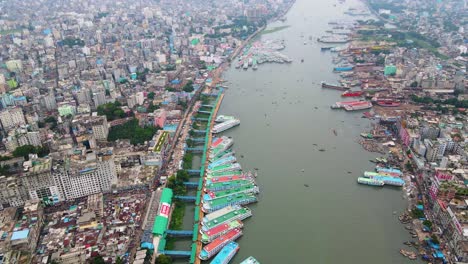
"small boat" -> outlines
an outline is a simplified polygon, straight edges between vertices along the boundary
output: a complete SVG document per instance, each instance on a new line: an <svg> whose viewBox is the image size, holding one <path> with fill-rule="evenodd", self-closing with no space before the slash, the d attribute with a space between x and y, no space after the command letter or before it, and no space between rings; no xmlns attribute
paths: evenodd
<svg viewBox="0 0 468 264"><path fill-rule="evenodd" d="M336 137L337 135L337 133L335 129L333 129L333 132Z"/></svg>
<svg viewBox="0 0 468 264"><path fill-rule="evenodd" d="M301 62L304 62L304 59L301 59Z"/></svg>

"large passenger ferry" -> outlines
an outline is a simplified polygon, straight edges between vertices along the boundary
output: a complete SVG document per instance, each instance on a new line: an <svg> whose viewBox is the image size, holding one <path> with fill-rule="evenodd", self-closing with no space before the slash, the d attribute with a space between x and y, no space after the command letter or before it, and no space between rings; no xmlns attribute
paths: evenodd
<svg viewBox="0 0 468 264"><path fill-rule="evenodd" d="M228 264L238 251L239 249L239 245L235 242L231 242L225 246L218 254L213 260L210 264Z"/></svg>
<svg viewBox="0 0 468 264"><path fill-rule="evenodd" d="M224 235L220 237L219 237L209 244L204 247L203 248L198 257L202 260L206 260L210 258L218 252L226 245L231 242L234 241L242 235L242 230L240 229L233 229Z"/></svg>
<svg viewBox="0 0 468 264"><path fill-rule="evenodd" d="M253 194L240 193L233 195L215 199L208 201L203 201L202 211L206 213L212 212L223 208L227 206L234 205L246 205L252 203L257 202L257 197Z"/></svg>
<svg viewBox="0 0 468 264"><path fill-rule="evenodd" d="M202 196L204 201L208 201L236 194L241 193L250 193L257 194L259 193L259 189L253 182L250 184L244 185L236 188L219 191L210 191Z"/></svg>
<svg viewBox="0 0 468 264"><path fill-rule="evenodd" d="M205 184L204 192L214 191L219 191L237 188L246 185L250 185L254 181L250 179L239 179L241 180L236 180L224 182L218 182L207 184L209 183Z"/></svg>
<svg viewBox="0 0 468 264"><path fill-rule="evenodd" d="M201 230L200 231L200 232L202 236L201 241L206 244L211 242L218 237L223 235L232 230L236 228L241 228L243 227L243 223L239 220L235 220L228 223L225 223L217 226L205 231Z"/></svg>
<svg viewBox="0 0 468 264"><path fill-rule="evenodd" d="M235 126L240 125L240 120L238 119L232 119L219 124L217 124L213 127L212 132L213 133L220 133L229 129Z"/></svg>
<svg viewBox="0 0 468 264"><path fill-rule="evenodd" d="M243 220L253 215L250 209L246 207L236 206L229 206L222 209L206 215L202 221L202 231L206 231L219 225L230 222L236 220Z"/></svg>

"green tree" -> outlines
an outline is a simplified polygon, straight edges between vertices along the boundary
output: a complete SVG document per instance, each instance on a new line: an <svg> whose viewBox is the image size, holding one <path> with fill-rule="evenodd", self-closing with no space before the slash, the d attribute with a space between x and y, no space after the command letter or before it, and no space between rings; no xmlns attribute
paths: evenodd
<svg viewBox="0 0 468 264"><path fill-rule="evenodd" d="M157 132L158 128L149 126L147 127L140 127L137 119L134 118L128 122L124 124L112 127L109 133L108 137L108 141L114 141L120 139L129 139L131 144L135 145L144 143L146 141L150 140L156 132Z"/></svg>
<svg viewBox="0 0 468 264"><path fill-rule="evenodd" d="M163 254L162 254L158 256L156 260L156 264L172 264L172 259L170 257Z"/></svg>
<svg viewBox="0 0 468 264"><path fill-rule="evenodd" d="M153 100L155 96L155 93L154 92L150 92L149 94L148 92L147 98Z"/></svg>
<svg viewBox="0 0 468 264"><path fill-rule="evenodd" d="M430 229L432 229L432 222L428 220L424 220L423 223L423 225L429 228Z"/></svg>
<svg viewBox="0 0 468 264"><path fill-rule="evenodd" d="M433 243L436 244L440 244L439 240L435 234L432 234L431 238Z"/></svg>
<svg viewBox="0 0 468 264"><path fill-rule="evenodd" d="M124 262L120 256L119 255L116 259L115 264L124 264Z"/></svg>
<svg viewBox="0 0 468 264"><path fill-rule="evenodd" d="M93 258L91 262L94 264L105 264L105 262L102 256L97 256Z"/></svg>
<svg viewBox="0 0 468 264"><path fill-rule="evenodd" d="M413 81L410 85L410 87L415 88L418 86L418 82L417 81Z"/></svg>
<svg viewBox="0 0 468 264"><path fill-rule="evenodd" d="M183 90L183 91L188 92L193 92L194 90L193 83L194 82L190 80L184 85Z"/></svg>
<svg viewBox="0 0 468 264"><path fill-rule="evenodd" d="M24 157L26 160L28 157L28 155L36 152L36 148L32 145L25 145L23 146L17 147L12 153L14 157Z"/></svg>

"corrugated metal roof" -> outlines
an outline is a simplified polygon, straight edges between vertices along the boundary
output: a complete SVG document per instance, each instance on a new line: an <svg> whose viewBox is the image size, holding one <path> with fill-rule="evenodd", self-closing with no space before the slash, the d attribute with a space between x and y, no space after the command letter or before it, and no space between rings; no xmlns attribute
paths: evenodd
<svg viewBox="0 0 468 264"><path fill-rule="evenodd" d="M173 193L172 189L168 188L164 188L162 192L160 201L161 203L165 202L166 203L171 204L173 195Z"/></svg>
<svg viewBox="0 0 468 264"><path fill-rule="evenodd" d="M167 230L168 222L168 218L161 216L157 215L159 216L156 216L153 226L153 230L152 231L153 235L162 236L165 232Z"/></svg>

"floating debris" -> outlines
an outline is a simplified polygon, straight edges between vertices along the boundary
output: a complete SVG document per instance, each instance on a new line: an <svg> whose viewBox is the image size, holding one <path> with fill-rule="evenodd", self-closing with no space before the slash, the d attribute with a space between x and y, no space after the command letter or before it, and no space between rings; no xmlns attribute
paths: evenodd
<svg viewBox="0 0 468 264"><path fill-rule="evenodd" d="M319 149L319 151L323 152L327 151L324 149Z"/></svg>
<svg viewBox="0 0 468 264"><path fill-rule="evenodd" d="M309 187L309 185L308 184L304 184L305 187Z"/></svg>

